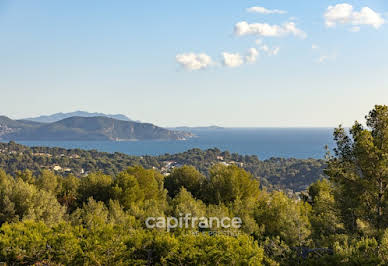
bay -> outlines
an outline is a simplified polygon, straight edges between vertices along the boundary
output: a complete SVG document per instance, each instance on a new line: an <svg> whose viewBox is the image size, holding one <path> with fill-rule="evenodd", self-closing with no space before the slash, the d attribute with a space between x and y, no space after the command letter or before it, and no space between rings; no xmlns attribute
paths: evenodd
<svg viewBox="0 0 388 266"><path fill-rule="evenodd" d="M193 148L198 148L202 149L215 148L245 155L256 155L261 159L267 159L272 157L295 158L313 158L320 159L325 157L325 144L332 148L334 145L332 138L333 128L219 128L215 129L194 129L190 131L196 135L196 137L182 141L78 141L16 141L18 143L29 146L61 147L68 149L72 149L76 148L88 150L94 149L100 151L113 153L118 152L130 155L159 155L168 153L171 154L183 152Z"/></svg>

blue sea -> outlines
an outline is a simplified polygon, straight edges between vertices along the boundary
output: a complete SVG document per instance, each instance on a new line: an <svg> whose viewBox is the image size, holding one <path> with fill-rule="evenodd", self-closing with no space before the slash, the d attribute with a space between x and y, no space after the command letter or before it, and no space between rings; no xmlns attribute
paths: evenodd
<svg viewBox="0 0 388 266"><path fill-rule="evenodd" d="M296 158L323 158L325 154L325 144L333 149L333 128L223 128L221 129L196 129L191 131L196 137L183 141L125 141L121 142L107 141L18 141L18 143L29 146L63 147L67 149L78 148L88 150L96 149L95 150L113 153L118 152L130 155L152 155L171 154L183 152L193 148L207 149L216 147L221 150L227 150L233 153L237 153L245 155L256 155L263 160L273 157Z"/></svg>

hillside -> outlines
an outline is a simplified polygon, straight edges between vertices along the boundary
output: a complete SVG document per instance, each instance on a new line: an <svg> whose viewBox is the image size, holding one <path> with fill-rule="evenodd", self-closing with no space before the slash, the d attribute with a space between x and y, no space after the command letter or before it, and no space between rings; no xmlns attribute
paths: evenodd
<svg viewBox="0 0 388 266"><path fill-rule="evenodd" d="M181 153L170 155L169 154L158 156L132 156L120 153L113 153L99 152L95 150L85 151L87 150L40 147L28 147L11 142L5 143L0 143L0 168L13 175L19 170L31 169L36 175L43 169L54 169L54 167L61 167L58 173L66 175L71 173L77 176L81 176L86 173L101 171L107 174L115 175L131 166L140 165L148 169L154 168L159 170L162 174L167 175L175 168L184 165L191 165L195 167L204 174L208 175L209 168L216 164L232 165L233 164L243 168L252 174L255 178L259 179L261 184L270 190L277 189L297 192L305 190L309 185L318 180L324 178L323 170L326 165L325 160L305 159L296 159L272 158L264 161L260 160L254 155L250 156L237 154L226 151L223 152L216 148L206 150L194 149Z"/></svg>
<svg viewBox="0 0 388 266"><path fill-rule="evenodd" d="M81 140L79 141L97 140L101 141L108 140L122 141L123 140L182 140L192 136L186 132L173 131L158 127L152 124L118 120L106 117L74 117L68 118L52 123L40 123L22 120L12 120L6 117L0 117L0 139L11 140L51 140L55 141L64 140Z"/></svg>

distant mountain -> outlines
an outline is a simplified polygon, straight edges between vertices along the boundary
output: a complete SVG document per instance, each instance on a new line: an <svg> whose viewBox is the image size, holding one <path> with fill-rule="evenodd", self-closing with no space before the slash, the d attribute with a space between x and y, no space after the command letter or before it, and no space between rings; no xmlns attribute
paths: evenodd
<svg viewBox="0 0 388 266"><path fill-rule="evenodd" d="M111 114L95 113L91 113L83 111L74 111L76 112L64 113L58 113L51 115L45 115L37 117L22 119L25 120L44 123L50 123L59 121L67 118L74 117L107 117L119 120L128 121L134 121L132 120L126 116L121 114Z"/></svg>
<svg viewBox="0 0 388 266"><path fill-rule="evenodd" d="M106 117L72 117L51 123L41 123L23 120L13 120L4 116L0 116L0 139L9 140L51 140L55 141L68 140L80 140L84 141L93 140L111 140L115 141L134 140L184 140L193 136L188 132L173 131L166 129L147 123L141 123L130 121L124 121Z"/></svg>

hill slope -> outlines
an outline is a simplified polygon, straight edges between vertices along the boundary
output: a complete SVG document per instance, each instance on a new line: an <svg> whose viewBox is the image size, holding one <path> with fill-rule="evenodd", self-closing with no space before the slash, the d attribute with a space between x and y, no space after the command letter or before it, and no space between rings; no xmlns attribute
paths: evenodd
<svg viewBox="0 0 388 266"><path fill-rule="evenodd" d="M158 127L152 124L118 120L106 117L74 117L68 118L52 123L39 123L21 120L12 120L6 117L0 117L0 138L8 140L52 140L56 141L65 140L81 140L85 141L90 140L181 140L192 136L186 132L173 131Z"/></svg>
<svg viewBox="0 0 388 266"><path fill-rule="evenodd" d="M42 169L54 169L54 166L59 166L63 169L56 172L65 175L71 173L78 177L88 173L99 171L112 175L116 175L120 172L125 170L130 166L140 165L148 169L152 168L157 169L164 174L171 172L175 167L179 167L183 165L191 165L195 167L204 174L208 175L209 168L218 163L234 164L243 168L248 171L256 178L260 181L261 185L270 190L277 189L298 192L306 190L310 184L325 177L323 170L326 166L325 160L284 158L272 158L264 161L260 160L255 156L232 154L226 151L221 151L215 148L206 150L194 149L181 153L169 155L153 156L133 156L120 153L113 153L99 152L95 150L88 150L41 147L29 147L10 142L11 143L0 143L0 169L4 170L8 173L14 175L20 170L29 169L38 175Z"/></svg>

